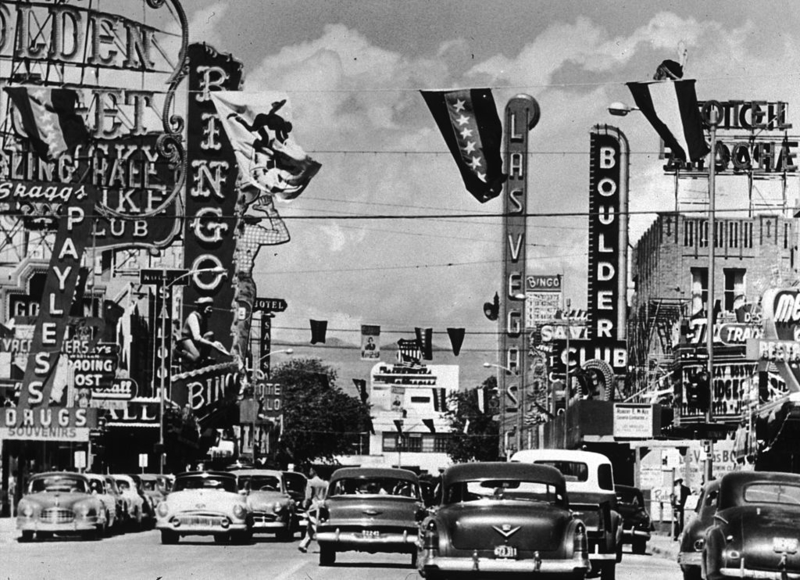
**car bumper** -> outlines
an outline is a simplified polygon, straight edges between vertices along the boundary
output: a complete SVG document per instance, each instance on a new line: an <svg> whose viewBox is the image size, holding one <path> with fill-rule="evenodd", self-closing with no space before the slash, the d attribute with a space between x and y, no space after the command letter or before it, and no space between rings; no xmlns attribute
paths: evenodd
<svg viewBox="0 0 800 580"><path fill-rule="evenodd" d="M702 552L679 552L677 559L678 564L682 566L701 566L702 562Z"/></svg>
<svg viewBox="0 0 800 580"><path fill-rule="evenodd" d="M156 529L175 532L181 535L208 535L221 534L233 532L244 532L252 530L251 525L244 521L238 520L232 520L222 517L184 518L184 520L174 516L169 519L159 519L156 523Z"/></svg>
<svg viewBox="0 0 800 580"><path fill-rule="evenodd" d="M36 520L17 520L17 530L22 531L62 532L65 533L69 532L90 531L97 529L98 522L96 518L86 518L66 523L44 522Z"/></svg>
<svg viewBox="0 0 800 580"><path fill-rule="evenodd" d="M644 539L648 541L651 539L651 532L647 530L635 529L624 529L623 532L623 541L630 542L634 539Z"/></svg>
<svg viewBox="0 0 800 580"><path fill-rule="evenodd" d="M578 558L559 560L525 559L497 559L474 557L445 557L423 552L423 556L418 560L418 566L425 576L428 572L485 573L516 573L539 574L562 574L569 575L588 572L592 568L587 558Z"/></svg>
<svg viewBox="0 0 800 580"><path fill-rule="evenodd" d="M402 532L383 532L378 536L366 536L360 531L343 531L339 529L318 529L316 533L317 542L331 544L335 546L350 546L350 549L371 549L398 547L416 548L418 533L416 529L403 530Z"/></svg>
<svg viewBox="0 0 800 580"><path fill-rule="evenodd" d="M739 567L735 568L720 568L719 574L724 577L741 578L748 578L770 580L796 580L800 579L800 572L758 570L754 569L748 569Z"/></svg>

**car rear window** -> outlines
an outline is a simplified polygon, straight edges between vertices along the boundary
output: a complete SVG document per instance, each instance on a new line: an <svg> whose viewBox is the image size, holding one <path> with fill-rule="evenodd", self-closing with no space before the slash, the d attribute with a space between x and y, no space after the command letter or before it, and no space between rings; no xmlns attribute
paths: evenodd
<svg viewBox="0 0 800 580"><path fill-rule="evenodd" d="M554 461L536 461L537 464L547 465L555 468L559 470L567 481L576 481L583 482L588 480L588 467L585 463L569 461Z"/></svg>
<svg viewBox="0 0 800 580"><path fill-rule="evenodd" d="M743 496L744 501L750 503L772 503L777 504L800 505L800 486L788 485L784 483L768 482L760 482L749 485L744 489Z"/></svg>
<svg viewBox="0 0 800 580"><path fill-rule="evenodd" d="M402 479L383 477L384 478L352 478L340 479L333 482L329 491L329 496L364 495L388 495L419 498L419 493L417 485L413 482L408 480Z"/></svg>
<svg viewBox="0 0 800 580"><path fill-rule="evenodd" d="M508 479L497 480L460 481L449 486L444 492L444 504L475 501L486 499L507 499L553 503L561 504L565 502L564 496L553 486L542 482Z"/></svg>

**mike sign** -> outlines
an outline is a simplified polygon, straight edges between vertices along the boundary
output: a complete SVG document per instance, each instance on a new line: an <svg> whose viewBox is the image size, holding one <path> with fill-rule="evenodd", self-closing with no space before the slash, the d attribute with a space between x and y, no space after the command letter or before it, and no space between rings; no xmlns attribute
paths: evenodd
<svg viewBox="0 0 800 580"><path fill-rule="evenodd" d="M747 340L747 355L749 359L773 363L790 392L800 392L800 292L797 288L767 289L762 298L763 338Z"/></svg>

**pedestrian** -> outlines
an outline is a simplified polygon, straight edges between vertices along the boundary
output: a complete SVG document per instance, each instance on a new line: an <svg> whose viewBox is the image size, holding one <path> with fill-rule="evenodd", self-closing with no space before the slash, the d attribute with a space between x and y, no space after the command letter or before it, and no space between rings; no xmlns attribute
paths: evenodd
<svg viewBox="0 0 800 580"><path fill-rule="evenodd" d="M691 493L690 488L683 484L683 479L679 478L674 481L673 493L671 495L671 501L674 515L673 520L673 539L677 540L683 528L684 522L684 510L687 499Z"/></svg>
<svg viewBox="0 0 800 580"><path fill-rule="evenodd" d="M326 497L328 482L319 477L315 469L313 467L309 469L309 480L307 485L305 502L307 511L307 527L306 534L298 546L299 551L306 553L310 542L316 538L316 531L318 519L319 508Z"/></svg>

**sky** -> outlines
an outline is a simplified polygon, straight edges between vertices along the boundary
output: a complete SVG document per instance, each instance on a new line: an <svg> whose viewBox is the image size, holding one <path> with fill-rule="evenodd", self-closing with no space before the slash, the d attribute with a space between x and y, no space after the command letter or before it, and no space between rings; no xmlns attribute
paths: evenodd
<svg viewBox="0 0 800 580"><path fill-rule="evenodd" d="M779 100L789 102L789 120L797 124L800 59L800 10L791 2L634 0L610 2L560 1L386 0L235 0L184 0L191 42L204 42L244 63L244 91L285 91L293 108L294 140L323 166L299 199L277 206L291 233L290 243L261 249L254 272L259 296L285 299L290 306L273 320L272 343L310 340L309 319L328 321L327 337L358 345L362 324L380 325L383 345L414 336L414 327L433 327L435 344L448 347L447 327L466 328L463 350L474 364L496 360L497 325L484 317L482 305L502 288L502 196L482 205L468 193L419 90L491 87L501 116L508 100L527 93L539 103L542 118L529 135L528 211L562 215L527 219L527 274L563 274L565 294L576 308L586 307L589 134L595 124L610 124L622 130L630 142L630 242L634 245L659 212L675 209L675 182L662 171L658 136L642 116L611 117L606 110L611 102L633 102L625 82L650 80L662 59L685 60L685 78L695 78L699 100ZM717 208L746 208L748 192L746 178L730 177L717 180ZM682 202L707 201L707 182L682 180L678 187ZM781 184L758 182L752 196L771 203L785 195ZM790 207L797 203L797 180L789 179L785 192Z"/></svg>

